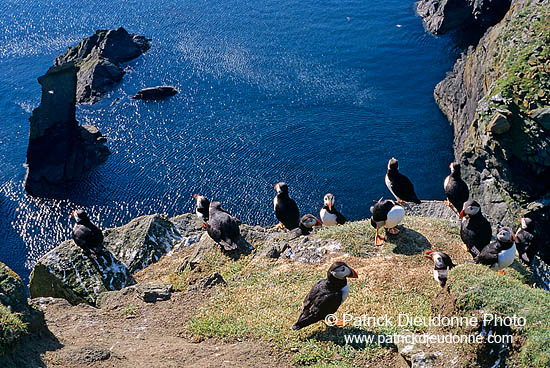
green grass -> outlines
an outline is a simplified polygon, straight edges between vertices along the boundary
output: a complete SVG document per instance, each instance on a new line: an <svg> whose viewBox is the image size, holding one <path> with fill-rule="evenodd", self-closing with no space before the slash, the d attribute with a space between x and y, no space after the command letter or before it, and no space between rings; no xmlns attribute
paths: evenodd
<svg viewBox="0 0 550 368"><path fill-rule="evenodd" d="M523 283L523 277L520 273L507 270L505 276L497 274L484 266L476 265L465 265L455 268L449 275L449 287L457 297L456 301L457 307L466 312L482 310L486 313L493 313L503 316L511 316L515 314L526 318L527 323L525 327L515 330L515 333L522 336L526 339L516 359L519 367L530 367L534 368L550 366L550 293L540 289L534 289Z"/></svg>
<svg viewBox="0 0 550 368"><path fill-rule="evenodd" d="M122 312L122 316L125 318L135 318L137 315L139 311L138 307L132 304L126 306Z"/></svg>
<svg viewBox="0 0 550 368"><path fill-rule="evenodd" d="M6 347L22 335L27 332L27 324L22 321L19 314L10 312L6 307L0 304L0 353L3 353Z"/></svg>

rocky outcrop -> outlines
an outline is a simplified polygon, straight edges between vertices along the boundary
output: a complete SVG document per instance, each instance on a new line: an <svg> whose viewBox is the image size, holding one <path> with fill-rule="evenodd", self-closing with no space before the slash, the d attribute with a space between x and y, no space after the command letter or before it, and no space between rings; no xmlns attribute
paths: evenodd
<svg viewBox="0 0 550 368"><path fill-rule="evenodd" d="M454 147L456 160L462 163L462 175L470 187L471 197L481 202L484 212L494 224L512 225L517 216L526 215L536 218L539 228L539 237L544 237L541 252L544 259L550 260L549 232L542 230L550 228L550 132L547 127L547 110L550 105L550 28L550 0L516 0L501 22L490 29L475 48L471 47L455 64L453 72L437 85L434 92L435 99L454 127Z"/></svg>
<svg viewBox="0 0 550 368"><path fill-rule="evenodd" d="M70 239L51 250L39 259L31 274L29 287L31 298L44 297L64 298L70 303L74 305L84 302L94 305L98 297L102 292L120 289L135 283L133 278L127 267L110 252L104 249L98 253L96 257L92 257L87 254Z"/></svg>
<svg viewBox="0 0 550 368"><path fill-rule="evenodd" d="M42 87L42 96L40 105L34 110L30 119L29 145L27 151L25 189L30 193L36 195L46 195L60 185L71 181L105 161L110 153L105 144L106 140L95 126L87 125L80 126L75 118L75 99L77 67L72 62L59 66L50 68L46 74L38 79Z"/></svg>
<svg viewBox="0 0 550 368"><path fill-rule="evenodd" d="M128 33L123 27L113 30L99 30L93 35L85 39L75 46L68 48L66 52L58 56L54 62L54 66L59 66L73 61L79 68L77 79L76 98L79 103L94 103L100 100L108 89L121 80L124 73L121 63L135 59L150 48L149 40L142 36Z"/></svg>
<svg viewBox="0 0 550 368"><path fill-rule="evenodd" d="M183 239L174 224L165 217L160 215L148 215L136 218L127 224L118 228L108 229L104 230L104 246L112 252L116 258L125 264L130 273L134 273L157 261L174 247L174 245Z"/></svg>
<svg viewBox="0 0 550 368"><path fill-rule="evenodd" d="M0 262L0 303L10 310L11 312L24 313L28 312L28 305L25 287L20 277L8 267L4 264Z"/></svg>
<svg viewBox="0 0 550 368"><path fill-rule="evenodd" d="M143 89L138 91L136 95L131 98L135 99L148 100L152 100L163 99L174 95L178 93L178 91L174 87L170 86L157 86L155 87L151 87Z"/></svg>
<svg viewBox="0 0 550 368"><path fill-rule="evenodd" d="M417 8L417 12L423 20L426 30L435 34L442 34L454 29L475 26L485 29L499 22L510 7L511 0L421 0L416 3Z"/></svg>

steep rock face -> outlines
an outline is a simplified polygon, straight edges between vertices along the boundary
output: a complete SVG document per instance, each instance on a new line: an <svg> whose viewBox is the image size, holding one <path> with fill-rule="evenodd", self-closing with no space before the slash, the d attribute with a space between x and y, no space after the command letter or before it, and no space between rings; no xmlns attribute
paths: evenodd
<svg viewBox="0 0 550 368"><path fill-rule="evenodd" d="M29 143L27 151L27 170L25 180L25 188L29 193L38 195L46 193L60 184L69 182L77 178L87 171L95 167L106 160L110 152L104 144L106 140L96 128L90 125L80 126L75 118L75 103L76 77L78 69L73 63L67 63L61 66L50 68L46 74L38 79L42 87L42 97L40 105L34 110L30 120L30 126Z"/></svg>
<svg viewBox="0 0 550 368"><path fill-rule="evenodd" d="M29 287L31 298L44 297L64 298L74 305L84 302L94 305L100 293L112 290L117 290L135 283L133 278L127 267L106 249L102 250L95 259L85 254L71 239L64 242L41 257L35 266L31 274Z"/></svg>
<svg viewBox="0 0 550 368"><path fill-rule="evenodd" d="M546 126L545 110L550 106L550 15L550 0L517 0L502 21L489 30L480 41L476 48L471 47L455 64L453 72L437 85L434 92L435 99L454 127L454 146L456 159L462 163L464 179L469 183L472 197L482 203L484 212L494 223L511 225L519 215L528 215L536 219L540 229L539 236L544 238L541 251L544 259L549 260L548 232L541 230L550 228L550 132Z"/></svg>
<svg viewBox="0 0 550 368"><path fill-rule="evenodd" d="M417 8L417 12L422 18L426 29L430 32L436 34L442 34L454 29L470 26L478 26L484 29L493 25L500 21L510 6L511 0L421 0L416 3Z"/></svg>
<svg viewBox="0 0 550 368"><path fill-rule="evenodd" d="M160 215L148 215L146 216L138 217L127 224L118 228L108 229L104 230L104 246L108 249L121 261L126 265L131 273L134 273L157 261L174 247L175 243L181 241L182 237L172 222Z"/></svg>
<svg viewBox="0 0 550 368"><path fill-rule="evenodd" d="M123 27L113 30L99 30L93 35L85 39L56 58L53 66L59 66L73 61L79 68L77 79L76 100L80 103L94 103L100 100L109 87L121 81L124 72L120 64L135 59L150 48L149 40L142 36L128 33Z"/></svg>
<svg viewBox="0 0 550 368"><path fill-rule="evenodd" d="M8 267L4 264L0 262L0 303L9 308L13 312L24 313L28 311L28 305L25 287L20 277Z"/></svg>

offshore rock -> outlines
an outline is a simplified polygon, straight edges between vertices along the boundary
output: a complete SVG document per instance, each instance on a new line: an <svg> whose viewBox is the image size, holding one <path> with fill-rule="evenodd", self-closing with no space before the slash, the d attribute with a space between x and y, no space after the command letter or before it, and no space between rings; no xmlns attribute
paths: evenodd
<svg viewBox="0 0 550 368"><path fill-rule="evenodd" d="M90 125L80 126L75 118L75 99L77 67L71 62L60 66L50 68L46 74L38 79L42 87L42 96L40 105L33 111L30 122L29 144L27 150L25 188L31 195L47 195L61 185L72 181L105 161L110 153L109 149L104 145L106 140L96 127Z"/></svg>
<svg viewBox="0 0 550 368"><path fill-rule="evenodd" d="M73 240L68 240L51 250L39 259L31 274L29 288L31 298L44 297L62 298L74 305L84 302L90 304L95 305L98 297L102 292L120 289L136 283L126 266L115 257L112 253L105 249L96 252L96 257L91 257L75 244Z"/></svg>
<svg viewBox="0 0 550 368"><path fill-rule="evenodd" d="M155 87L151 87L143 89L138 91L136 95L131 98L135 99L148 100L152 100L163 99L174 95L178 93L178 91L174 87L170 86L157 86Z"/></svg>
<svg viewBox="0 0 550 368"><path fill-rule="evenodd" d="M550 69L550 56L548 50L550 11L550 0L516 0L501 22L487 31L475 48L471 47L457 61L452 72L435 87L434 96L439 106L451 122L454 130L454 150L456 160L462 164L462 176L469 186L471 197L481 203L483 212L495 227L505 225L516 227L518 217L528 215L536 221L541 242L540 247L542 254L550 247L550 236L544 229L550 228L550 132L545 128L546 109L550 103L550 80L545 77L545 71Z"/></svg>
<svg viewBox="0 0 550 368"><path fill-rule="evenodd" d="M511 0L421 0L416 3L418 14L423 20L426 30L435 34L442 34L454 29L471 26L474 25L485 29L499 22L510 7Z"/></svg>
<svg viewBox="0 0 550 368"><path fill-rule="evenodd" d="M122 63L135 59L150 48L149 38L129 33L121 27L115 30L99 30L93 35L85 39L75 46L68 48L66 52L58 56L54 62L54 66L63 65L73 61L79 68L77 79L76 99L80 103L94 103L100 100L109 88L121 81L124 71L121 66Z"/></svg>

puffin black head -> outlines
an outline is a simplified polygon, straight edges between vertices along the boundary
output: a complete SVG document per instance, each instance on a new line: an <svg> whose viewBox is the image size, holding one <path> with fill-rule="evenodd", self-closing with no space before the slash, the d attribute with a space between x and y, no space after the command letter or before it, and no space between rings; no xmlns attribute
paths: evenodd
<svg viewBox="0 0 550 368"><path fill-rule="evenodd" d="M333 194L329 193L327 193L324 197L323 202L324 206L328 207L330 212L331 210L332 212L332 208L334 205L335 199Z"/></svg>
<svg viewBox="0 0 550 368"><path fill-rule="evenodd" d="M452 162L449 167L450 167L450 172L452 176L459 177L461 176L461 167L459 163L453 162Z"/></svg>
<svg viewBox="0 0 550 368"><path fill-rule="evenodd" d="M87 214L84 210L76 210L78 211L73 211L71 212L71 216L74 217L77 223L81 223L87 221L89 221L89 218Z"/></svg>
<svg viewBox="0 0 550 368"><path fill-rule="evenodd" d="M357 278L358 276L357 272L352 268L347 265L343 262L334 262L330 267L327 272L327 279L335 278L339 280L343 280L349 277L352 278Z"/></svg>
<svg viewBox="0 0 550 368"><path fill-rule="evenodd" d="M473 200L469 200L463 204L463 208L459 214L459 218L466 216L471 217L469 216L474 216L478 214L481 214L481 207L479 203Z"/></svg>
<svg viewBox="0 0 550 368"><path fill-rule="evenodd" d="M534 220L531 219L526 217L522 217L518 219L521 229L530 233L534 233L535 231L535 224Z"/></svg>
<svg viewBox="0 0 550 368"><path fill-rule="evenodd" d="M510 227L503 227L499 229L499 230L496 237L498 241L498 242L502 243L507 244L515 242L518 242L518 239Z"/></svg>
<svg viewBox="0 0 550 368"><path fill-rule="evenodd" d="M389 160L388 165L388 171L397 171L398 169L398 160L393 157Z"/></svg>
<svg viewBox="0 0 550 368"><path fill-rule="evenodd" d="M432 250L427 250L424 256L426 258L431 259L434 263L434 269L441 270L449 268L450 269L454 267L455 266L452 261L450 257L445 253Z"/></svg>
<svg viewBox="0 0 550 368"><path fill-rule="evenodd" d="M288 188L287 184L283 182L278 182L274 187L274 188L277 192L277 195L284 194L288 194Z"/></svg>
<svg viewBox="0 0 550 368"><path fill-rule="evenodd" d="M198 194L194 194L194 198L196 202L197 207L200 208L204 208L209 207L210 203L208 199L204 196Z"/></svg>

